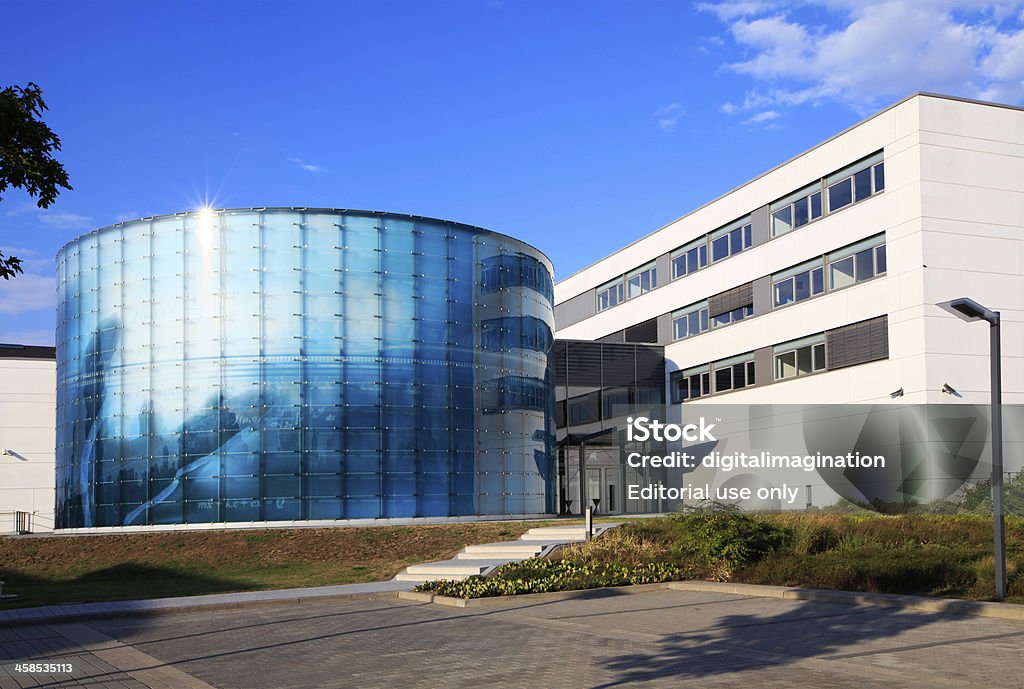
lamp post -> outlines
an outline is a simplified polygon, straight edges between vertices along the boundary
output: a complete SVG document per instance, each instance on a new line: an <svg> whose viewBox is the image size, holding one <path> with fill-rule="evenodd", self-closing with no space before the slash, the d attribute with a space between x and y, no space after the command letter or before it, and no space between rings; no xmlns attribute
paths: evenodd
<svg viewBox="0 0 1024 689"><path fill-rule="evenodd" d="M1000 312L989 309L966 297L955 299L937 305L967 322L983 320L990 324L990 337L992 456L992 477L991 481L994 525L995 571L995 600L1000 601L1006 597L1006 586L1005 524L1003 502L1003 452L1002 429L1001 380Z"/></svg>

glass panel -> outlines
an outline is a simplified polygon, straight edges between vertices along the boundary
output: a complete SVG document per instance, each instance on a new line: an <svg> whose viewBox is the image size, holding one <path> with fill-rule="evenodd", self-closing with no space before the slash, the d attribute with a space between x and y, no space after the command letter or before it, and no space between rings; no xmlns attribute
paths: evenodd
<svg viewBox="0 0 1024 689"><path fill-rule="evenodd" d="M746 377L746 370L747 366L746 363L740 363L732 366L734 387L739 388L747 386Z"/></svg>
<svg viewBox="0 0 1024 689"><path fill-rule="evenodd" d="M878 274L885 273L887 269L886 262L886 247L884 244L875 248L876 272Z"/></svg>
<svg viewBox="0 0 1024 689"><path fill-rule="evenodd" d="M809 222L808 203L807 197L796 201L793 205L793 221L794 227L799 227Z"/></svg>
<svg viewBox="0 0 1024 689"><path fill-rule="evenodd" d="M858 252L855 256L855 266L856 280L861 281L871 278L874 274L873 249L868 249Z"/></svg>
<svg viewBox="0 0 1024 689"><path fill-rule="evenodd" d="M813 372L812 356L811 347L802 347L796 351L797 359L797 374L800 375L808 374Z"/></svg>
<svg viewBox="0 0 1024 689"><path fill-rule="evenodd" d="M811 295L810 276L808 272L803 272L794 276L795 288L795 299L798 301L809 298Z"/></svg>
<svg viewBox="0 0 1024 689"><path fill-rule="evenodd" d="M818 218L822 215L822 209L821 192L818 192L809 196L810 200L810 217L812 220Z"/></svg>
<svg viewBox="0 0 1024 689"><path fill-rule="evenodd" d="M821 293L824 291L823 276L823 268L818 268L811 271L812 281L812 293L816 295Z"/></svg>
<svg viewBox="0 0 1024 689"><path fill-rule="evenodd" d="M633 298L640 295L643 292L641 282L641 275L637 274L629 278L627 282L627 298Z"/></svg>
<svg viewBox="0 0 1024 689"><path fill-rule="evenodd" d="M855 173L854 178L855 200L860 201L871 196L872 192L871 169L866 169Z"/></svg>
<svg viewBox="0 0 1024 689"><path fill-rule="evenodd" d="M874 167L874 173L875 193L885 190L884 167L884 163L880 163Z"/></svg>
<svg viewBox="0 0 1024 689"><path fill-rule="evenodd" d="M793 228L792 211L792 206L788 206L775 212L772 219L772 232L773 236L779 236L789 231Z"/></svg>
<svg viewBox="0 0 1024 689"><path fill-rule="evenodd" d="M738 253L743 250L742 237L742 228L738 228L730 232L730 254Z"/></svg>
<svg viewBox="0 0 1024 689"><path fill-rule="evenodd" d="M729 235L724 235L712 241L712 260L717 261L725 258L729 256Z"/></svg>
<svg viewBox="0 0 1024 689"><path fill-rule="evenodd" d="M855 282L854 273L854 260L852 256L830 264L830 289L837 289L851 285Z"/></svg>
<svg viewBox="0 0 1024 689"><path fill-rule="evenodd" d="M825 344L821 343L813 346L813 362L814 370L818 371L826 369L825 351Z"/></svg>
<svg viewBox="0 0 1024 689"><path fill-rule="evenodd" d="M672 273L673 279L680 277L686 274L687 254L683 254L672 259Z"/></svg>
<svg viewBox="0 0 1024 689"><path fill-rule="evenodd" d="M779 379L791 377L796 375L796 351L790 351L775 356L776 368L776 378Z"/></svg>
<svg viewBox="0 0 1024 689"><path fill-rule="evenodd" d="M730 367L715 370L715 392L722 392L732 389L733 385L732 380L732 368Z"/></svg>
<svg viewBox="0 0 1024 689"><path fill-rule="evenodd" d="M833 212L851 203L852 201L852 179L848 178L833 185L828 188L829 204L829 212Z"/></svg>
<svg viewBox="0 0 1024 689"><path fill-rule="evenodd" d="M710 379L710 373L702 373L700 375L701 395L707 395L711 394Z"/></svg>
<svg viewBox="0 0 1024 689"><path fill-rule="evenodd" d="M776 306L782 306L794 302L794 287L792 278L791 278L775 284L775 297L774 301Z"/></svg>

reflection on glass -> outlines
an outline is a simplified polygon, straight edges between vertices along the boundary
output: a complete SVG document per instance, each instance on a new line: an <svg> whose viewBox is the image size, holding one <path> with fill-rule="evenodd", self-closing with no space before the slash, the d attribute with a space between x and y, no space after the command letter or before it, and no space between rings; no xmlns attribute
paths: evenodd
<svg viewBox="0 0 1024 689"><path fill-rule="evenodd" d="M455 223L378 213L269 209L180 214L108 227L69 243L58 255L59 294L57 423L58 525L64 527L151 524L537 513L551 512L550 461L554 397L550 387L553 320L551 268L542 254L514 239Z"/></svg>

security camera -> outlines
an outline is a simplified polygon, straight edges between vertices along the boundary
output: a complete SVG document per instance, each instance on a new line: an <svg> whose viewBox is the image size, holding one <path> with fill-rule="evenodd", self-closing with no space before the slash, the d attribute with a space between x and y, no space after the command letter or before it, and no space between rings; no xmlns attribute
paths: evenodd
<svg viewBox="0 0 1024 689"><path fill-rule="evenodd" d="M962 397L962 394L955 389L947 383L944 383L941 392L957 397Z"/></svg>

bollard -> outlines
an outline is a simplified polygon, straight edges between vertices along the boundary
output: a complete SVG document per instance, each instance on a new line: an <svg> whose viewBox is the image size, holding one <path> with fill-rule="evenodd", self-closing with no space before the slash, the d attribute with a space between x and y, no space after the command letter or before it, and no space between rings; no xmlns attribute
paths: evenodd
<svg viewBox="0 0 1024 689"><path fill-rule="evenodd" d="M588 542L593 538L593 507L587 506L585 513L585 540Z"/></svg>

